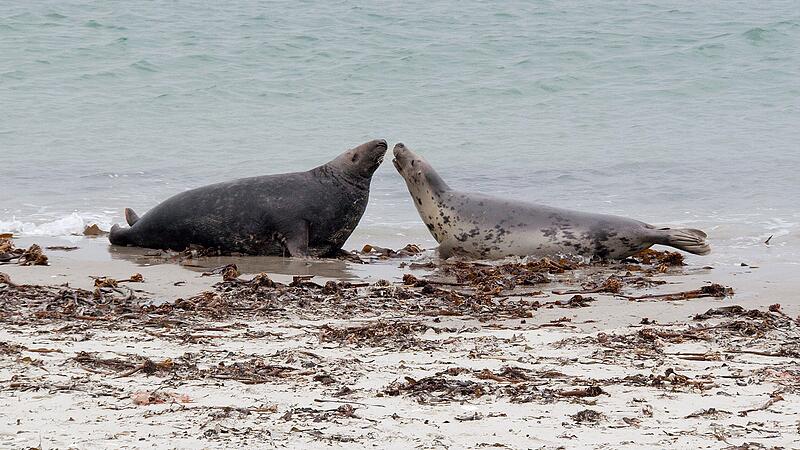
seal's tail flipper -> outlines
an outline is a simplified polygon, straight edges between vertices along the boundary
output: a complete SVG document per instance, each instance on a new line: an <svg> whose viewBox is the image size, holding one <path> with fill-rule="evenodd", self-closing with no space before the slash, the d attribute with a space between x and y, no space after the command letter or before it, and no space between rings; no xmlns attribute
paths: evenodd
<svg viewBox="0 0 800 450"><path fill-rule="evenodd" d="M663 241L658 243L674 247L687 252L699 255L704 255L709 254L711 250L710 246L706 241L707 234L702 231L697 229L673 229L666 228L658 230L663 233Z"/></svg>
<svg viewBox="0 0 800 450"><path fill-rule="evenodd" d="M124 210L124 214L126 221L127 222L129 226L133 226L139 219L139 216L130 208L125 208Z"/></svg>

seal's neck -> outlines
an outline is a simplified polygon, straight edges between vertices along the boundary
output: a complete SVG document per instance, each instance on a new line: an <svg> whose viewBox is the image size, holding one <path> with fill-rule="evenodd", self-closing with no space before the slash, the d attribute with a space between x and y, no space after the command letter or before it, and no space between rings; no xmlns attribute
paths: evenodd
<svg viewBox="0 0 800 450"><path fill-rule="evenodd" d="M441 243L448 235L449 226L450 220L445 218L442 213L442 208L452 189L444 181L434 170L430 168L407 180L407 184L416 208L422 219L437 241Z"/></svg>
<svg viewBox="0 0 800 450"><path fill-rule="evenodd" d="M335 160L310 170L314 174L331 180L335 182L350 186L359 189L369 189L371 181L371 177L365 177L361 174L352 170L347 170L347 167L341 168Z"/></svg>
<svg viewBox="0 0 800 450"><path fill-rule="evenodd" d="M449 186L439 175L436 171L431 168L429 168L423 175L425 181L428 186L429 190L439 195L451 190Z"/></svg>

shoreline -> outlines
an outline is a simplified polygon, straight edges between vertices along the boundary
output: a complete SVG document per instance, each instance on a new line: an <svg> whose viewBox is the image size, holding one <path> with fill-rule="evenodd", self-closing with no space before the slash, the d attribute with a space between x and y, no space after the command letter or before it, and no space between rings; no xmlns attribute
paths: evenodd
<svg viewBox="0 0 800 450"><path fill-rule="evenodd" d="M243 275L253 275L266 271L275 281L288 282L296 275L314 275L316 280L323 282L333 280L373 282L383 279L398 283L406 272L416 273L420 271L409 264L437 264L438 260L432 248L410 258L368 258L365 265L337 259L309 259L242 256L226 256L204 257L181 261L175 252L165 252L167 256L153 256L163 252L145 249L110 246L105 236L91 237L76 236L60 237L23 236L13 238L18 247L27 247L35 243L41 246L50 259L50 266L37 266L34 270L13 265L0 265L0 270L27 284L57 284L68 283L72 286L89 289L93 282L91 276L106 276L122 280L134 273L141 272L148 281L144 287L152 297L171 300L182 295L192 295L210 287L214 281L201 273L228 264L235 264ZM772 261L771 248L755 249L743 249L738 255L727 254L719 256L714 253L706 257L684 254L686 265L679 275L670 279L684 285L700 284L712 282L733 287L736 292L736 301L749 308L764 308L780 302L789 315L800 315L800 301L794 300L799 287L792 283L800 262ZM46 249L55 246L78 248L70 251ZM186 282L181 286L173 286L176 281ZM669 248L654 246L658 251Z"/></svg>
<svg viewBox="0 0 800 450"><path fill-rule="evenodd" d="M769 266L708 268L692 257L686 266L666 267L644 264L574 265L533 260L492 266L437 262L429 254L364 264L222 257L192 260L192 267L149 261L138 248L111 254L102 238L78 238L73 251L46 250L61 239L16 238L19 248L38 241L50 258L50 266L0 265L18 287L0 285L4 305L0 319L0 408L9 412L0 423L0 442L9 447L174 447L289 446L422 447L653 448L790 448L800 445L793 408L800 400L799 304L780 292L792 292L777 281L787 269ZM712 283L733 287L734 296L685 299L644 298L634 302L618 296L639 297L696 290ZM141 273L144 283L125 283L119 292L102 287L101 300L95 299L93 275L122 279ZM204 271L235 262L242 275L224 280L220 272L202 277ZM412 263L435 263L436 269L412 270Z"/></svg>

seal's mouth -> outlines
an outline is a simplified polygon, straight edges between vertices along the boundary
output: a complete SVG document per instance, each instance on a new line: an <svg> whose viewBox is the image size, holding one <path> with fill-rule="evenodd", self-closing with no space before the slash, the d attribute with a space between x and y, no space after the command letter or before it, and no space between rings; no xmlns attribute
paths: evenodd
<svg viewBox="0 0 800 450"><path fill-rule="evenodd" d="M374 148L374 153L378 153L377 157L374 157L374 167L376 168L383 163L388 146L387 142L382 139L376 142Z"/></svg>
<svg viewBox="0 0 800 450"><path fill-rule="evenodd" d="M393 149L394 159L392 160L393 164L399 173L403 175L403 169L401 161L406 161L405 154L406 148L403 143L397 143Z"/></svg>

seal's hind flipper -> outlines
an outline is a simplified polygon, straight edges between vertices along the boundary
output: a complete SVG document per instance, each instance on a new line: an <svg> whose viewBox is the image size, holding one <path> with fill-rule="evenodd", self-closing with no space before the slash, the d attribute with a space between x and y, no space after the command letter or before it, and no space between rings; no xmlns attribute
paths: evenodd
<svg viewBox="0 0 800 450"><path fill-rule="evenodd" d="M687 252L699 255L705 255L710 253L711 249L706 240L707 235L703 231L695 229L667 229L660 229L664 234L662 244L674 247Z"/></svg>
<svg viewBox="0 0 800 450"><path fill-rule="evenodd" d="M124 210L124 214L126 221L127 222L129 226L133 226L139 219L139 216L130 208L125 208Z"/></svg>

